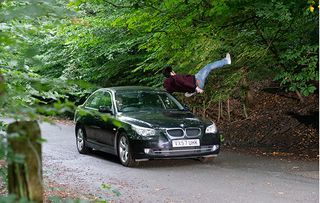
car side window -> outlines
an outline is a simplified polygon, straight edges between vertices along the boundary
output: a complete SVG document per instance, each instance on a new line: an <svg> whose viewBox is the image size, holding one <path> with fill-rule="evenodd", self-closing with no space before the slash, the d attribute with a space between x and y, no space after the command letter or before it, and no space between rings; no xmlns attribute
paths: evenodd
<svg viewBox="0 0 320 203"><path fill-rule="evenodd" d="M101 96L99 101L98 102L98 107L102 106L109 107L111 109L112 106L111 97L110 93L106 92L103 92L105 93Z"/></svg>
<svg viewBox="0 0 320 203"><path fill-rule="evenodd" d="M89 107L92 108L97 109L101 106L106 106L111 108L112 106L111 97L110 93L106 92L96 92L95 94L90 97L85 106L85 107Z"/></svg>

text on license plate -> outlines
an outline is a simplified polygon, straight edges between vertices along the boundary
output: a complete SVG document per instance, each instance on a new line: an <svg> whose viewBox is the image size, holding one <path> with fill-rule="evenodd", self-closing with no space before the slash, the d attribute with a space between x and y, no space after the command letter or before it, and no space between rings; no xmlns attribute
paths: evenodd
<svg viewBox="0 0 320 203"><path fill-rule="evenodd" d="M199 139L188 139L184 140L173 140L172 142L172 146L175 147L183 147L196 146L200 146L200 142Z"/></svg>

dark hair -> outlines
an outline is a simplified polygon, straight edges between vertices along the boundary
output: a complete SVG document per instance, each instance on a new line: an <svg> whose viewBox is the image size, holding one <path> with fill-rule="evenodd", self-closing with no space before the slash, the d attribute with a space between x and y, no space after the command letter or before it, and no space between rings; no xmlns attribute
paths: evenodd
<svg viewBox="0 0 320 203"><path fill-rule="evenodd" d="M162 72L165 77L169 78L171 75L170 74L172 71L172 67L170 65L166 65L163 70L163 72Z"/></svg>

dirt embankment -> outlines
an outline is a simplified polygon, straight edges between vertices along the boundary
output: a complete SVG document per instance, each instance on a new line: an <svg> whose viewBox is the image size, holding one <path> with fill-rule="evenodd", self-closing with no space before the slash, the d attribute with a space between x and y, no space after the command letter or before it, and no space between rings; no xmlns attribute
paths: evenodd
<svg viewBox="0 0 320 203"><path fill-rule="evenodd" d="M277 84L270 82L266 82L253 86L252 90L254 101L247 109L247 113L248 117L245 116L242 106L238 100L230 100L231 114L234 121L228 121L228 119L220 119L218 125L225 138L225 144L232 147L246 149L255 149L264 153L270 153L274 155L290 155L308 158L319 158L319 96L318 92L310 96L306 97L304 102L300 102L296 94L286 92L280 88Z"/></svg>

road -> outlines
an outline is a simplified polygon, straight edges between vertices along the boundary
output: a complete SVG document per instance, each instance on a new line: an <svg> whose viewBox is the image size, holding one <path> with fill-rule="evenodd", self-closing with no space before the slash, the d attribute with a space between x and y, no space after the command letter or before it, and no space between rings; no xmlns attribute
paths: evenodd
<svg viewBox="0 0 320 203"><path fill-rule="evenodd" d="M53 124L43 123L41 127L43 137L48 141L43 146L44 175L48 178L65 185L82 194L88 194L112 202L141 202L145 203L162 202L174 203L203 202L244 202L248 203L253 202L309 202L319 202L319 166L317 161L292 161L277 158L244 154L222 150L219 156L212 163L201 163L193 159L175 160L160 160L143 162L136 168L129 168L123 167L115 156L95 151L88 155L80 155L77 151L75 143L74 124ZM111 187L102 189L103 184Z"/></svg>

